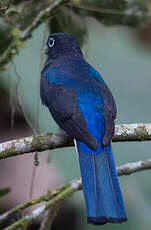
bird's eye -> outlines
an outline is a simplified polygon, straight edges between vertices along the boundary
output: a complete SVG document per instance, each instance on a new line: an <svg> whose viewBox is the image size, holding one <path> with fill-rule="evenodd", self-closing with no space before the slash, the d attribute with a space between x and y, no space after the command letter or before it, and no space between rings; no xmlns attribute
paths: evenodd
<svg viewBox="0 0 151 230"><path fill-rule="evenodd" d="M48 43L48 45L50 48L54 46L55 42L55 39L53 38L49 38Z"/></svg>

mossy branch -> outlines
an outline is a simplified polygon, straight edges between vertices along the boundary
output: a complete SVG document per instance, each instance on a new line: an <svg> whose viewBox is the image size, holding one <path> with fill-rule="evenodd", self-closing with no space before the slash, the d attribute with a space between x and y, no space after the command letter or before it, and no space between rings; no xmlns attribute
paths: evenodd
<svg viewBox="0 0 151 230"><path fill-rule="evenodd" d="M64 184L53 190L52 191L48 191L48 193L40 196L17 206L16 206L8 211L1 215L0 216L0 225L9 218L13 215L20 212L25 209L34 205L42 202L46 202L53 198L58 194L66 189L69 185L68 183L66 184Z"/></svg>
<svg viewBox="0 0 151 230"><path fill-rule="evenodd" d="M68 147L74 145L73 142L72 138L68 136L64 133L60 132L55 134L54 133L50 133L39 135L35 135L10 141L5 142L0 144L0 159L3 159L23 154L37 151L40 152L46 150L52 150L58 148ZM150 141L151 139L151 124L149 123L147 124L138 123L134 124L128 124L116 125L115 129L115 133L113 137L113 142L121 142L142 141Z"/></svg>
<svg viewBox="0 0 151 230"><path fill-rule="evenodd" d="M27 215L26 215L17 221L13 223L13 224L6 228L4 229L7 230L15 230L21 227L23 228L24 227L31 223L33 220L37 219L40 215L44 213L51 208L55 207L56 205L66 198L70 196L76 191L80 190L81 188L81 182L77 180L73 183L77 185L75 186L72 185L73 182L69 183L67 187L62 191L59 193L54 197L44 204L32 211L31 214Z"/></svg>
<svg viewBox="0 0 151 230"><path fill-rule="evenodd" d="M32 31L38 27L39 25L40 24L50 17L50 14L55 10L62 5L67 3L71 1L69 0L57 0L52 3L52 4L41 11L40 11L34 19L31 25L30 25L22 32L20 37L22 40L26 40L27 38L31 37L31 35Z"/></svg>
<svg viewBox="0 0 151 230"><path fill-rule="evenodd" d="M37 218L51 208L58 207L55 205L58 205L61 201L70 196L75 192L80 190L82 189L81 180L74 180L69 183L63 185L54 190L53 191L32 200L28 201L21 205L17 206L11 210L1 215L0 216L0 224L7 220L10 216L11 215L21 211L28 207L36 204L45 201L45 204L43 204L39 207L35 209L28 215L26 215L5 229L6 230L15 230L20 227L24 227L30 224L33 220ZM146 170L151 169L151 159L148 159L148 160L136 162L127 163L116 168L119 176L126 175L127 175L144 170Z"/></svg>
<svg viewBox="0 0 151 230"><path fill-rule="evenodd" d="M39 229L40 230L50 230L54 220L57 216L58 212L59 212L60 204L55 205L52 209L51 207L45 214L46 214L41 223L41 225Z"/></svg>

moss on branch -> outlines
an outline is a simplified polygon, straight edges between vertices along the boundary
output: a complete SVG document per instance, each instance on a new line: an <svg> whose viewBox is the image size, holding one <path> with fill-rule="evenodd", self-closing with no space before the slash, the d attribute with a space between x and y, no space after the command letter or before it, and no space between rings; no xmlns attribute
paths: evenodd
<svg viewBox="0 0 151 230"><path fill-rule="evenodd" d="M72 146L74 145L73 141L71 137L66 135L64 132L60 132L55 134L51 133L44 134L40 135L35 135L10 141L6 142L0 144L0 159L4 159L10 157L32 152L39 151L39 152L50 149L52 150L56 148L60 148ZM150 141L151 139L151 126L150 122L149 124L135 123L137 124L128 124L116 125L115 129L115 133L113 137L113 142L122 142L143 141Z"/></svg>

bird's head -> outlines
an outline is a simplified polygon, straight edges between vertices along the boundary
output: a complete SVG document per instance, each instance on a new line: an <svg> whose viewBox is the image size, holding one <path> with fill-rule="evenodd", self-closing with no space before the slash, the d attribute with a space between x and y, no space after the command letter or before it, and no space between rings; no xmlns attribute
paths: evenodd
<svg viewBox="0 0 151 230"><path fill-rule="evenodd" d="M73 35L66 33L56 33L49 36L46 44L44 48L44 53L49 56L47 57L52 59L64 56L76 57L83 57L83 55L78 42L74 37Z"/></svg>

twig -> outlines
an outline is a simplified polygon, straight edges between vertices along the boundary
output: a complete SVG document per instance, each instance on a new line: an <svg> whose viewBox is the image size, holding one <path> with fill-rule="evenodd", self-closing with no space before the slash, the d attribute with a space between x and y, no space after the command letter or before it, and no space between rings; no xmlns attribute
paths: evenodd
<svg viewBox="0 0 151 230"><path fill-rule="evenodd" d="M8 8L7 6L5 7L1 7L0 9L0 13L4 13Z"/></svg>
<svg viewBox="0 0 151 230"><path fill-rule="evenodd" d="M52 191L48 191L48 193L40 196L40 197L35 198L28 201L13 208L1 215L0 216L0 224L1 224L5 221L11 216L19 212L20 212L25 209L34 205L42 202L45 201L45 202L56 196L57 194L61 192L68 187L69 184L67 183L68 184L64 184L60 186Z"/></svg>
<svg viewBox="0 0 151 230"><path fill-rule="evenodd" d="M149 160L135 162L127 163L118 167L117 166L118 175L121 176L125 175L129 175L133 173L145 170L151 169L151 159L147 159Z"/></svg>
<svg viewBox="0 0 151 230"><path fill-rule="evenodd" d="M36 151L40 152L45 150L65 147L72 146L73 146L73 142L72 138L68 136L64 133L55 133L57 134L50 133L46 133L48 134L36 135L10 141L6 142L0 144L0 159L2 159L14 156ZM151 123L145 124L139 123L135 123L137 124L128 124L116 125L115 129L115 133L113 138L113 142L121 142L142 141L150 141L151 139Z"/></svg>
<svg viewBox="0 0 151 230"><path fill-rule="evenodd" d="M14 0L10 0L10 1L7 6L3 7L0 7L0 13L4 13L7 9L8 10L13 1Z"/></svg>
<svg viewBox="0 0 151 230"><path fill-rule="evenodd" d="M2 64L5 63L9 56L13 55L14 53L12 51L16 46L16 42L14 41L12 41L9 45L5 51L0 57L0 66L2 62Z"/></svg>
<svg viewBox="0 0 151 230"><path fill-rule="evenodd" d="M76 4L71 4L73 3L69 4L70 5L76 8L77 8L88 11L100 13L107 14L124 15L125 15L125 13L121 11L112 9L103 8L95 7L86 5Z"/></svg>
<svg viewBox="0 0 151 230"><path fill-rule="evenodd" d="M17 228L26 226L31 223L34 219L37 219L40 215L44 213L51 208L55 206L59 203L66 198L70 196L76 191L80 190L81 188L81 181L77 180L75 181L70 183L67 188L53 198L49 201L32 211L30 215L26 215L22 218L11 225L4 230L16 230Z"/></svg>
<svg viewBox="0 0 151 230"><path fill-rule="evenodd" d="M50 18L50 13L57 8L63 4L65 4L69 2L71 0L55 0L51 5L40 12L38 14L35 18L31 25L28 26L21 34L20 38L23 40L25 40L30 37L33 30L36 29L43 20L44 19L46 20L49 16Z"/></svg>
<svg viewBox="0 0 151 230"><path fill-rule="evenodd" d="M40 230L50 230L54 220L56 217L58 213L60 206L60 204L57 204L57 205L50 209L43 220L39 229Z"/></svg>

